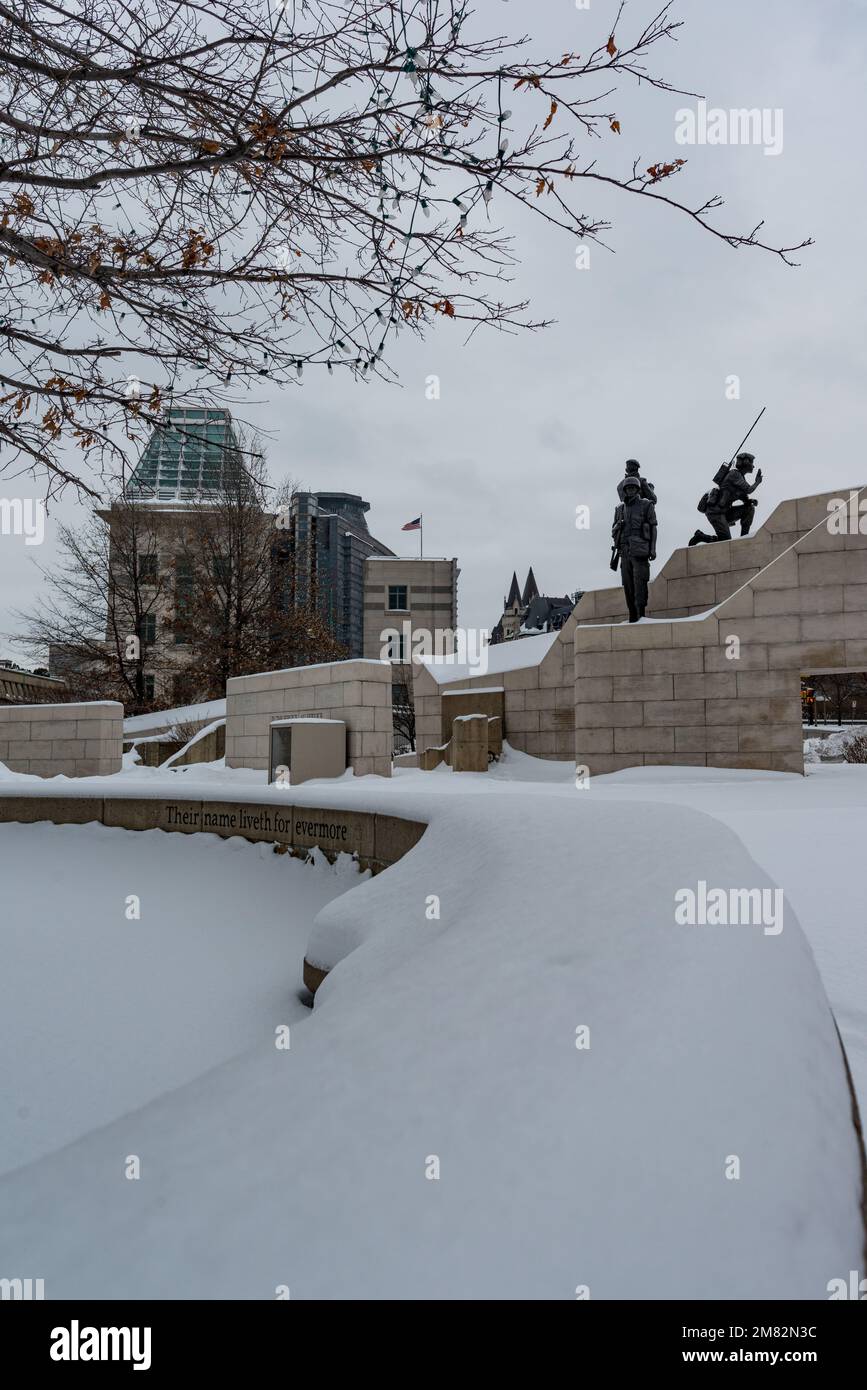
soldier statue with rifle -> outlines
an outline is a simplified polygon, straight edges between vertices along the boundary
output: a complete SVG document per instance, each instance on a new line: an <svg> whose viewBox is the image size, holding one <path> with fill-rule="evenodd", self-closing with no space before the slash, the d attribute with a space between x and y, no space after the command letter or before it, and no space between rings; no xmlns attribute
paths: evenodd
<svg viewBox="0 0 867 1390"><path fill-rule="evenodd" d="M761 468L756 473L754 482L750 483L749 476L755 469L755 455L741 450L731 462L722 465L713 479L715 486L703 495L698 504L698 510L705 514L715 534L709 534L697 529L689 541L689 546L731 539L731 526L740 522L740 537L746 537L751 529L758 502L752 496L763 480ZM763 409L742 443L747 440L764 413Z"/></svg>
<svg viewBox="0 0 867 1390"><path fill-rule="evenodd" d="M612 532L612 548L611 569L616 571L619 566L631 624L646 615L651 561L656 559L657 521L654 503L641 495L641 478L635 473L628 473L618 488L618 493L623 499L615 510Z"/></svg>

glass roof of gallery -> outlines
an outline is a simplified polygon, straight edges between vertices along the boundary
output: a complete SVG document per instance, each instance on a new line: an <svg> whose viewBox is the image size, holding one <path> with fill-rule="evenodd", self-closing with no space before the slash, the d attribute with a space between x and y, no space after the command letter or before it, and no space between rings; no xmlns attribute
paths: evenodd
<svg viewBox="0 0 867 1390"><path fill-rule="evenodd" d="M237 483L239 474L244 472L241 452L230 414L226 409L198 407L170 407L166 413L166 424L155 428L124 490L127 496L165 501L193 499L202 495L222 492L231 483Z"/></svg>

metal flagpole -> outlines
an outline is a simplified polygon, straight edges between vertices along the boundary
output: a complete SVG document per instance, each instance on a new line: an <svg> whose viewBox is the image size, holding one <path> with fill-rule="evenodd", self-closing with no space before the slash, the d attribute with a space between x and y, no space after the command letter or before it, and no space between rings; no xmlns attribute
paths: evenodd
<svg viewBox="0 0 867 1390"><path fill-rule="evenodd" d="M423 514L420 514L420 559L423 558Z"/></svg>

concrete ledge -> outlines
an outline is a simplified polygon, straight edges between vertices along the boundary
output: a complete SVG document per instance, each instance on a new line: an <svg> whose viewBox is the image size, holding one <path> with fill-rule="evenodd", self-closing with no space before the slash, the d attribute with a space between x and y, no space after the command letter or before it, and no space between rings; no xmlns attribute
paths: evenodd
<svg viewBox="0 0 867 1390"><path fill-rule="evenodd" d="M22 797L0 795L0 821L30 824L46 821L56 824L82 824L94 822L104 822L104 801L100 798L61 797L54 795L41 795Z"/></svg>
<svg viewBox="0 0 867 1390"><path fill-rule="evenodd" d="M418 843L427 827L425 823L377 813L375 817L374 834L374 852L376 860L383 865L389 865L396 862Z"/></svg>

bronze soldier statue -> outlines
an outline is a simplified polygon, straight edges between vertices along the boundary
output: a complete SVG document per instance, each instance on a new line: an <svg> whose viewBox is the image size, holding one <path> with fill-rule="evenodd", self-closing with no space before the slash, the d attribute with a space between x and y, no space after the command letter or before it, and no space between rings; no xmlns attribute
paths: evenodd
<svg viewBox="0 0 867 1390"><path fill-rule="evenodd" d="M657 521L654 503L641 495L641 484L638 475L628 474L617 489L623 500L615 509L612 531L613 546L611 568L616 571L619 565L631 624L645 616L647 603L651 561L656 559Z"/></svg>
<svg viewBox="0 0 867 1390"><path fill-rule="evenodd" d="M724 465L716 476L717 486L703 496L697 508L704 513L713 528L713 535L696 530L689 542L689 546L731 539L731 526L739 521L741 538L749 534L758 502L750 495L761 485L763 478L761 468L757 471L755 481L750 485L748 475L755 469L755 456L746 452L738 454L734 466Z"/></svg>

